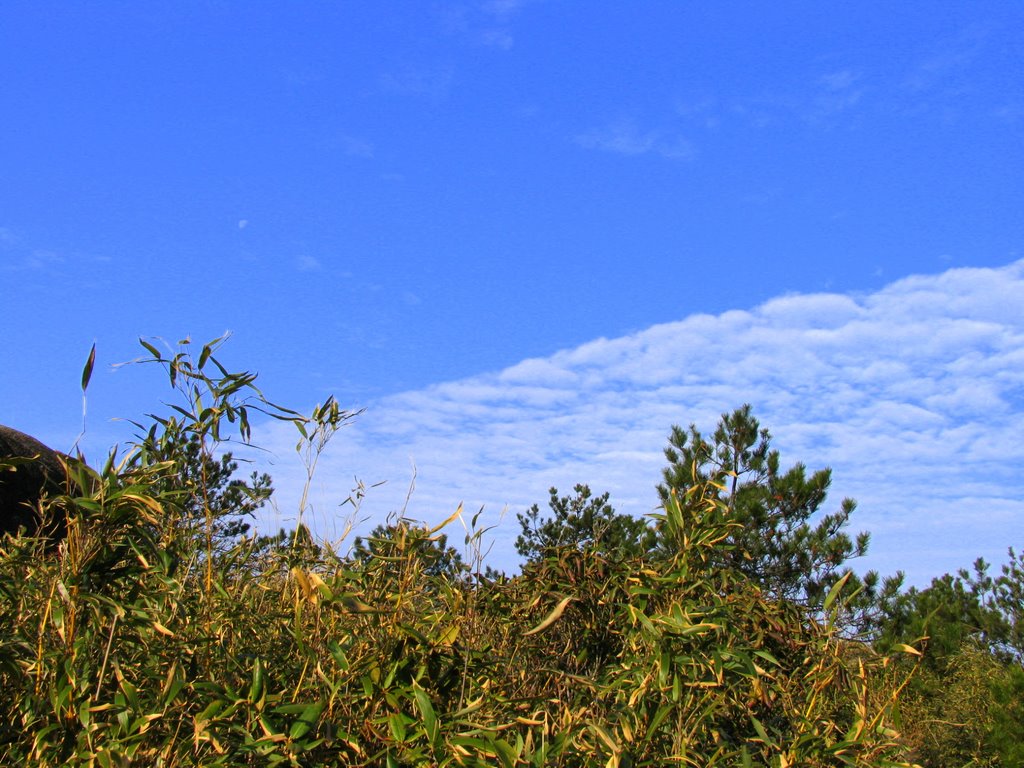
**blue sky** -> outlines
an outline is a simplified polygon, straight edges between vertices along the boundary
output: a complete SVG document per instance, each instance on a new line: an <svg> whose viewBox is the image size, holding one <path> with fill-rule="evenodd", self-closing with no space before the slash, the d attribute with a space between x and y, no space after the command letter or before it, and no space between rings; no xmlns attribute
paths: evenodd
<svg viewBox="0 0 1024 768"><path fill-rule="evenodd" d="M444 517L460 499L510 511L496 530L495 558L508 560L515 510L584 481L633 513L649 511L664 441L672 422L712 428L716 414L749 401L791 461L834 466L836 491L861 501L854 527L873 531L873 566L923 579L1023 543L1024 456L1006 431L1021 424L1021 247L1024 240L1024 7L1014 3L629 3L499 0L457 3L7 3L0 15L0 323L0 420L66 448L81 428L78 374L91 343L98 343L100 368L90 391L86 445L95 455L128 433L112 417L136 418L163 397L158 376L107 366L136 356L138 335L210 340L230 328L227 362L258 370L268 395L304 408L334 393L343 404L369 409L325 458L318 513L324 532L334 530L334 501L353 477L390 481L364 508L374 518L402 503L413 461L419 474L410 510L424 518ZM283 454L277 466L285 521L291 467Z"/></svg>

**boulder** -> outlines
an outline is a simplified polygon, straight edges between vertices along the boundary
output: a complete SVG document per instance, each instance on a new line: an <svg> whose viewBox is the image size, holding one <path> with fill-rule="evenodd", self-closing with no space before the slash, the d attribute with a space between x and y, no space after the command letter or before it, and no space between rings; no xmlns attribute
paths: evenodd
<svg viewBox="0 0 1024 768"><path fill-rule="evenodd" d="M22 527L28 535L45 535L57 540L62 539L66 531L66 522L63 518L54 520L42 531L39 513L39 500L43 494L56 495L67 493L68 478L59 454L34 438L15 429L0 425L0 537L8 533L15 534ZM4 462L13 462L13 466L3 466Z"/></svg>

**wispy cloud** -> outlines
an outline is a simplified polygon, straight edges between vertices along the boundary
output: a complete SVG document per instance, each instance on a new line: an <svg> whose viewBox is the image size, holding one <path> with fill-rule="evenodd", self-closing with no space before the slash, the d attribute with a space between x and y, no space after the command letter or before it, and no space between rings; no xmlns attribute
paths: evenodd
<svg viewBox="0 0 1024 768"><path fill-rule="evenodd" d="M850 69L843 69L824 74L818 78L819 91L814 100L814 104L810 115L810 119L830 118L854 108L861 102L864 91L859 74Z"/></svg>
<svg viewBox="0 0 1024 768"><path fill-rule="evenodd" d="M343 134L338 137L338 143L343 153L348 156L360 158L369 159L374 157L374 148L373 144L359 137L346 134Z"/></svg>
<svg viewBox="0 0 1024 768"><path fill-rule="evenodd" d="M295 261L296 268L301 272L309 272L321 270L321 263L314 257L307 255L301 255L296 258Z"/></svg>
<svg viewBox="0 0 1024 768"><path fill-rule="evenodd" d="M983 48L987 37L987 31L979 26L973 26L963 30L955 39L938 41L932 53L916 62L904 78L902 84L905 89L912 92L918 92L947 87L958 79L965 69L970 67Z"/></svg>
<svg viewBox="0 0 1024 768"><path fill-rule="evenodd" d="M826 87L830 91L834 92L850 90L859 80L859 76L849 69L845 69L822 75L819 79L819 83Z"/></svg>
<svg viewBox="0 0 1024 768"><path fill-rule="evenodd" d="M518 12L528 4L528 0L487 0L481 6L484 11L500 18L506 18Z"/></svg>
<svg viewBox="0 0 1024 768"><path fill-rule="evenodd" d="M514 20L530 0L486 0L472 5L463 4L446 7L443 12L443 27L447 32L457 35L472 44L504 50L509 50L514 46L513 25Z"/></svg>
<svg viewBox="0 0 1024 768"><path fill-rule="evenodd" d="M56 252L43 249L36 249L20 253L12 257L4 259L0 266L4 271L20 271L51 272L63 270L68 258ZM13 239L9 243L14 244Z"/></svg>
<svg viewBox="0 0 1024 768"><path fill-rule="evenodd" d="M630 121L619 121L598 129L585 132L575 137L575 142L583 148L610 152L630 156L635 156L652 153L674 160L687 160L693 156L693 147L687 140L677 134L656 130L642 130Z"/></svg>
<svg viewBox="0 0 1024 768"><path fill-rule="evenodd" d="M874 533L870 565L888 573L902 567L916 583L969 563L979 555L998 562L1024 531L1024 338L1024 260L1000 269L954 269L938 275L908 277L869 295L799 294L779 297L753 309L690 317L620 338L602 339L499 371L376 400L324 459L324 498L345 496L348 487L336 480L357 474L367 482L388 479L389 485L370 493L363 511L379 520L403 505L412 461L418 472L409 513L431 521L448 515L461 500L472 511L486 504L485 523L495 525L494 563L507 567L514 565L515 512L546 498L547 487L587 482L598 492L609 490L619 510L642 516L654 508L667 431L674 422L711 429L721 413L748 402L775 437L785 462L834 467L831 509L846 495L860 501L853 526ZM280 448L279 485L288 497L291 436L270 431L265 437ZM318 525L327 535L336 530L324 505Z"/></svg>
<svg viewBox="0 0 1024 768"><path fill-rule="evenodd" d="M440 102L447 98L451 89L455 74L454 68L450 66L409 66L399 70L385 73L380 78L380 84L386 90L401 94L422 97L434 102Z"/></svg>
<svg viewBox="0 0 1024 768"><path fill-rule="evenodd" d="M962 119L976 120L998 111L998 105L987 103L991 96L978 88L978 83L974 77L975 67L989 43L989 30L980 25L973 25L964 29L954 37L936 40L929 54L919 58L906 73L894 94L894 110L903 115L919 118L926 115L936 117L946 124Z"/></svg>
<svg viewBox="0 0 1024 768"><path fill-rule="evenodd" d="M116 261L109 255L74 251L58 250L48 247L37 247L31 243L25 242L19 233L9 228L0 227L0 248L5 254L0 260L0 272L18 272L55 281L68 279L76 265L88 269L107 265ZM90 279L95 278L96 274L90 274Z"/></svg>

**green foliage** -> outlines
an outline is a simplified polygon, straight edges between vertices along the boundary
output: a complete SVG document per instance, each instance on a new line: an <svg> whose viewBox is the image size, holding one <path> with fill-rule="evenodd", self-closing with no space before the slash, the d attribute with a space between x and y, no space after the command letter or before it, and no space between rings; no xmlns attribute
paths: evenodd
<svg viewBox="0 0 1024 768"><path fill-rule="evenodd" d="M921 590L914 588L895 594L882 594L880 615L876 620L879 626L877 644L881 647L889 647L895 643L911 642L928 637L927 665L939 668L968 644L988 649L1006 633L1000 614L984 603L980 594L972 589L972 584L960 576L946 575L934 579L928 588Z"/></svg>
<svg viewBox="0 0 1024 768"><path fill-rule="evenodd" d="M1020 558L1011 548L1008 561L997 578L988 574L989 564L979 558L973 568L933 579L928 588L899 591L895 582L882 592L875 618L876 647L884 651L904 642L921 643L924 649L921 668L908 687L902 711L908 726L904 737L914 759L928 768L955 765L987 766L1020 765L1024 755L1019 746L1024 742L1024 709L1020 704L1024 690L1024 648L1021 644L1022 571Z"/></svg>
<svg viewBox="0 0 1024 768"><path fill-rule="evenodd" d="M817 517L831 481L830 469L822 469L808 476L803 463L781 472L779 452L771 448L771 435L752 414L748 404L731 413L723 415L710 441L692 424L688 430L673 426L665 453L669 466L663 471L664 481L658 488L662 501L667 501L674 490L681 498L694 488L710 486L718 489L716 496L724 505L733 524L713 558L712 567L735 569L761 585L771 597L803 601L813 606L820 605L831 586L849 571L843 567L848 560L866 553L869 534L861 532L853 541L844 531L856 504L850 499L843 500L838 511ZM863 586L869 594L878 577L869 573Z"/></svg>
<svg viewBox="0 0 1024 768"><path fill-rule="evenodd" d="M1002 566L1000 575L994 579L990 579L987 575L984 561L979 560L975 565L976 574L980 571L985 580L976 580L972 588L982 596L982 600L1000 615L1001 634L998 638L1001 649L1008 653L1019 662L1024 662L1024 552L1018 554L1011 547L1008 551L1009 561Z"/></svg>
<svg viewBox="0 0 1024 768"><path fill-rule="evenodd" d="M967 645L979 647L1003 662L1024 662L1024 625L1021 620L1024 609L1024 569L1020 558L1011 547L1008 560L997 577L989 575L989 564L980 558L974 562L972 572L962 568L956 575L948 574L933 579L928 588L900 591L899 580L889 583L879 596L874 623L876 642L880 648L891 647L894 643L915 642L920 638L927 638L926 664L938 669Z"/></svg>
<svg viewBox="0 0 1024 768"><path fill-rule="evenodd" d="M351 415L328 402L306 417L271 405L252 388L253 376L225 371L207 344L196 361L187 355L165 359L147 346L175 383L188 381L186 402L118 463L113 456L101 470L74 463L81 495L61 500L74 512L59 556L44 556L38 540L8 540L0 564L0 765L446 766L883 766L901 764L902 750L895 730L897 693L906 682L897 666L836 634L845 594L838 584L817 610L766 595L758 582L739 568L715 569L724 548L738 548L733 512L714 484L699 481L668 495L658 523L672 554L656 560L625 557L598 546L549 547L517 577L493 581L465 574L439 530L401 519L362 542L353 559L313 541L305 527L267 547L236 538L211 557L211 534L181 523L196 509L215 519L196 484L168 482L189 458L187 435L210 441L211 457L231 424L246 425L243 409L258 408L294 423L309 467L334 431Z"/></svg>
<svg viewBox="0 0 1024 768"><path fill-rule="evenodd" d="M231 452L222 453L219 457L210 455L206 444L197 435L192 434L179 444L172 443L166 436L149 450L137 452L135 458L157 463L172 460L177 471L174 475L166 478L163 491L180 493L183 524L203 526L209 517L212 524L212 533L219 547L230 547L233 540L248 533L251 528L245 518L252 518L274 492L269 474L253 472L247 480L237 477L238 463Z"/></svg>
<svg viewBox="0 0 1024 768"><path fill-rule="evenodd" d="M987 740L991 748L999 757L1003 766L1024 766L1024 668L1018 664L1007 664L995 678L988 680L993 700L993 706L990 711L992 720Z"/></svg>
<svg viewBox="0 0 1024 768"><path fill-rule="evenodd" d="M993 694L993 685L1004 676L1006 669L990 654L973 644L967 644L943 660L943 667L941 671L932 666L923 666L906 691L902 705L902 716L906 727L903 735L912 759L926 768L944 768L948 766L1003 766L992 738L995 729L996 703ZM1018 727L1017 736L1022 735Z"/></svg>
<svg viewBox="0 0 1024 768"><path fill-rule="evenodd" d="M516 541L516 551L528 561L539 561L558 549L595 550L614 557L625 558L641 556L654 547L655 533L645 521L617 513L609 503L609 493L594 498L588 485L576 484L573 496L559 496L557 488L551 487L549 503L552 516L542 518L539 506L535 504L525 513L516 514L522 530Z"/></svg>
<svg viewBox="0 0 1024 768"><path fill-rule="evenodd" d="M364 567L389 568L397 578L402 578L398 566L405 563L407 554L414 554L419 563L418 570L432 577L444 577L454 580L463 577L468 570L458 550L449 546L446 534L433 532L425 526L402 519L392 523L376 526L367 538L355 537L351 557Z"/></svg>

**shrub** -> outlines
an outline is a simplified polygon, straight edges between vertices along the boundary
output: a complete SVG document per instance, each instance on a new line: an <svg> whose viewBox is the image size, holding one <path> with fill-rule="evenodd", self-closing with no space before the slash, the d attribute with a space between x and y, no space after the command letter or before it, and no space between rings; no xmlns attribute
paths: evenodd
<svg viewBox="0 0 1024 768"><path fill-rule="evenodd" d="M13 539L0 557L0 764L60 765L647 766L667 765L882 766L901 759L897 735L891 728L900 681L871 649L840 639L833 623L844 599L841 582L829 594L819 615L787 600L770 598L742 570L716 567L735 522L711 483L694 484L683 497L669 496L658 529L673 541L673 556L651 563L629 558L606 559L597 549L552 549L518 576L492 580L459 568L439 568L436 552L448 553L441 527L399 519L372 545L348 557L310 539L304 528L268 547L240 537L214 547L212 527L182 523L213 512L202 499L202 484L169 483L181 470L193 435L212 455L232 423L246 439L251 408L293 422L312 458L350 414L330 402L307 417L272 405L254 388L252 374L231 374L214 358L215 344L204 346L196 361L185 352L165 359L149 344L146 348L189 395L173 417L162 416L122 461L109 460L101 471L76 462L82 495L73 498L70 533L59 557L41 557L37 541ZM480 543L473 519L467 543Z"/></svg>

